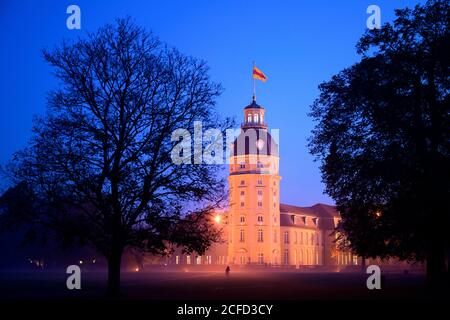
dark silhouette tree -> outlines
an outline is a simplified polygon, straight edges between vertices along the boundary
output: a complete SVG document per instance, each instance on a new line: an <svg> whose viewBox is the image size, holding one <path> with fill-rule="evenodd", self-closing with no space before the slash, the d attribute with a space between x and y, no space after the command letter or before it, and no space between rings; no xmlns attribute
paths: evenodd
<svg viewBox="0 0 450 320"><path fill-rule="evenodd" d="M450 239L449 232L450 130L449 72L450 44L449 29L450 6L448 1L429 1L424 5L409 9L396 10L396 20L391 24L386 24L379 30L366 31L357 45L358 53L362 55L361 61L333 76L331 80L320 85L320 95L313 104L311 114L317 123L310 141L310 150L321 162L322 177L326 185L326 191L335 201L342 214L342 220L339 230L354 252L364 257L398 257L405 260L426 261L428 281L432 285L441 285L445 276Z"/></svg>
<svg viewBox="0 0 450 320"><path fill-rule="evenodd" d="M229 123L219 119L214 107L216 99L222 88L209 80L206 63L185 55L164 45L154 36L126 19L120 19L113 25L107 25L85 38L44 52L44 58L54 68L56 77L61 81L61 87L49 94L47 115L35 121L32 138L28 147L16 154L9 167L14 181L30 187L35 201L40 209L34 212L35 219L44 222L65 237L69 235L91 243L108 260L108 292L113 295L119 294L121 257L126 248L130 247L157 254L166 254L173 244L202 253L218 238L218 233L211 225L209 216L224 200L224 182L220 175L221 167L217 165L205 165L175 164L170 156L176 142L171 141L172 132L179 128L192 129L194 121L202 121L203 129L214 128L225 129Z"/></svg>

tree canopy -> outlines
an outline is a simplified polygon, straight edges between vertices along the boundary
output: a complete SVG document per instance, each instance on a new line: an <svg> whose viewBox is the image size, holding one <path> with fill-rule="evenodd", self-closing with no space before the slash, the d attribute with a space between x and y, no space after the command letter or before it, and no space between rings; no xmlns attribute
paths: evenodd
<svg viewBox="0 0 450 320"><path fill-rule="evenodd" d="M215 100L221 92L221 87L209 79L206 62L185 55L161 43L157 37L134 24L130 19L120 19L83 38L43 52L44 59L51 65L61 86L48 94L48 113L36 119L31 140L27 148L15 154L9 168L14 181L28 186L41 210L33 212L65 236L69 234L89 242L109 260L109 288L112 293L118 293L120 277L120 261L124 248L131 247L155 253L167 253L170 243L203 253L219 235L209 222L209 216L224 200L224 182L220 175L220 166L200 164L175 164L170 157L174 144L171 140L172 133L179 128L192 129L194 121L201 121L204 129L213 128L226 129L228 122L219 118L215 108Z"/></svg>
<svg viewBox="0 0 450 320"><path fill-rule="evenodd" d="M342 220L339 228L354 252L364 257L397 257L408 260L427 261L428 274L442 274L445 269L445 255L449 248L449 206L450 157L449 44L450 5L447 1L428 1L425 5L397 10L394 22L383 25L381 29L368 30L356 45L362 60L340 72L330 80L320 85L320 95L311 107L311 115L316 122L310 142L310 150L321 162L322 177L326 185L326 191L335 201L342 214Z"/></svg>

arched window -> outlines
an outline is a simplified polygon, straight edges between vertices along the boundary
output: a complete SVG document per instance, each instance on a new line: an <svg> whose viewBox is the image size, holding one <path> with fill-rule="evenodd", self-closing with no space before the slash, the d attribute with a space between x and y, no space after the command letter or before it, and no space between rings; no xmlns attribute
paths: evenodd
<svg viewBox="0 0 450 320"><path fill-rule="evenodd" d="M263 223L263 219L264 220L262 215L259 215L257 218L257 222L259 223Z"/></svg>
<svg viewBox="0 0 450 320"><path fill-rule="evenodd" d="M250 123L252 122L252 114L249 113L247 116L247 122Z"/></svg>
<svg viewBox="0 0 450 320"><path fill-rule="evenodd" d="M287 231L285 231L284 236L284 242L285 244L289 244L289 232Z"/></svg>
<svg viewBox="0 0 450 320"><path fill-rule="evenodd" d="M245 223L245 216L240 216L240 222L241 224Z"/></svg>
<svg viewBox="0 0 450 320"><path fill-rule="evenodd" d="M255 123L259 123L259 115L258 114L254 114L254 121Z"/></svg>
<svg viewBox="0 0 450 320"><path fill-rule="evenodd" d="M262 229L258 229L258 242L261 242L262 244L263 240L263 231Z"/></svg>
<svg viewBox="0 0 450 320"><path fill-rule="evenodd" d="M240 242L244 242L245 240L245 233L244 229L240 229Z"/></svg>

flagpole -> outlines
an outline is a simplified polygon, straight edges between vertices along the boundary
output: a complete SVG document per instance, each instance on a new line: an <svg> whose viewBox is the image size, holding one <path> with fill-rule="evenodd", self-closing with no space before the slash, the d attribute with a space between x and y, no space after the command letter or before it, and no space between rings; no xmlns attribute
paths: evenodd
<svg viewBox="0 0 450 320"><path fill-rule="evenodd" d="M254 76L253 75L253 70L255 66L255 61L253 61L252 75L253 83L253 100L255 103L256 99L256 80Z"/></svg>

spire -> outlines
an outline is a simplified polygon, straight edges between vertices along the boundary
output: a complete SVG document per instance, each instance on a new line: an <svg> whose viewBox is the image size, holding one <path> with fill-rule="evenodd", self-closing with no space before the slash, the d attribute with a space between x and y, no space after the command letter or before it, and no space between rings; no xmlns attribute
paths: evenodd
<svg viewBox="0 0 450 320"><path fill-rule="evenodd" d="M253 61L252 75L253 83L253 94L252 101L256 103L256 83L255 79L256 80L254 76L253 77L253 72L256 66L255 63L255 61Z"/></svg>

